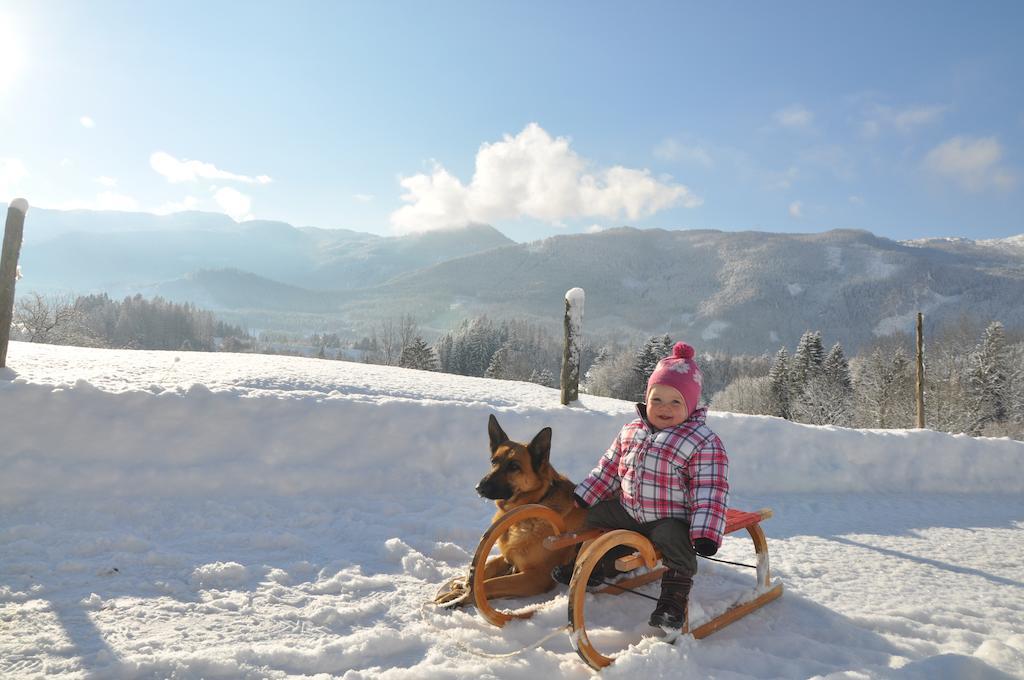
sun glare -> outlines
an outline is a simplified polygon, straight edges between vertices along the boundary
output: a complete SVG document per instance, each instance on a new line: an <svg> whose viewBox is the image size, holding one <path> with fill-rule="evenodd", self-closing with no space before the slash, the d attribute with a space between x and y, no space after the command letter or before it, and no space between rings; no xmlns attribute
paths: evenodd
<svg viewBox="0 0 1024 680"><path fill-rule="evenodd" d="M6 91L16 80L22 69L24 61L24 52L13 26L12 18L5 14L0 14L0 93Z"/></svg>

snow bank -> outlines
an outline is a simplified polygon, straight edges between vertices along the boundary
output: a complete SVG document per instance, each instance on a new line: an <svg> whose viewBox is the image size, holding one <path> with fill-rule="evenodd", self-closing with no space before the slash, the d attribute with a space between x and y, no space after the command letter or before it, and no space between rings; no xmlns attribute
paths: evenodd
<svg viewBox="0 0 1024 680"><path fill-rule="evenodd" d="M633 409L629 403L585 396L571 407L559 406L557 391L530 385L318 360L242 355L104 351L13 343L0 389L0 677L111 678L387 678L391 680L561 677L582 680L593 677L563 635L549 636L566 624L565 589L506 606L542 605L535 618L498 629L483 622L474 610L435 610L427 604L440 583L463 572L494 507L472 489L487 467L487 414L496 413L511 436L522 439L553 425L555 465L574 478L584 475ZM1023 444L922 432L864 432L796 425L771 418L712 414L712 423L729 446L737 504L776 508L768 527L772 573L786 584L785 597L706 640L681 639L674 647L651 640L646 599L596 596L588 606L592 636L622 653L602 678L628 678L1024 678ZM716 612L753 584L744 569L702 561L692 596L694 614ZM728 537L719 554L727 560L750 561L750 540ZM482 657L521 650L508 658Z"/></svg>
<svg viewBox="0 0 1024 680"><path fill-rule="evenodd" d="M559 405L557 390L527 384L291 357L71 349L12 343L7 377L0 377L0 409L7 424L0 456L0 503L16 503L27 498L87 494L105 496L299 495L309 493L362 493L400 496L409 491L444 488L470 489L487 468L487 414L495 412L512 437L527 440L545 425L554 428L553 463L573 479L585 475L633 411L627 402L585 396L570 408ZM712 413L709 422L725 441L732 462L731 479L734 490L743 495L783 492L1024 492L1024 443L1003 439L979 439L927 431L871 431L801 425L770 417Z"/></svg>

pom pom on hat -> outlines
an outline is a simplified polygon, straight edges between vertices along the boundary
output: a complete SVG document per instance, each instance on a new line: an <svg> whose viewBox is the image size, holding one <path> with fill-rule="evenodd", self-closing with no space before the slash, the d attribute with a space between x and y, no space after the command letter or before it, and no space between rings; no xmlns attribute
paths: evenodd
<svg viewBox="0 0 1024 680"><path fill-rule="evenodd" d="M675 389L684 397L688 411L688 416L695 410L699 402L702 388L703 376L694 359L695 351L693 347L683 342L677 342L673 347L672 354L660 360L648 381L645 396L649 394L652 387L656 385L666 385Z"/></svg>
<svg viewBox="0 0 1024 680"><path fill-rule="evenodd" d="M693 347L681 341L674 344L672 357L678 359L692 359L695 355L695 351Z"/></svg>

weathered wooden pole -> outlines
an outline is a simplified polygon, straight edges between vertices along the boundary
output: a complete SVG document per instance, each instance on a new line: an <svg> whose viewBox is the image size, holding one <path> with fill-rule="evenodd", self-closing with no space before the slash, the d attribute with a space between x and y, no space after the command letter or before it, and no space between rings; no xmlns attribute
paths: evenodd
<svg viewBox="0 0 1024 680"><path fill-rule="evenodd" d="M573 288L565 293L565 311L564 324L565 340L560 380L561 394L561 402L564 406L578 399L582 348L582 321L585 297L584 290L580 288Z"/></svg>
<svg viewBox="0 0 1024 680"><path fill-rule="evenodd" d="M2 250L0 257L0 368L6 367L6 359L13 316L17 267L22 241L24 222L28 207L27 200L17 197L9 205L6 222Z"/></svg>
<svg viewBox="0 0 1024 680"><path fill-rule="evenodd" d="M924 373L923 350L923 314L918 311L916 326L916 394L917 416L917 427L921 429L925 428L924 393Z"/></svg>

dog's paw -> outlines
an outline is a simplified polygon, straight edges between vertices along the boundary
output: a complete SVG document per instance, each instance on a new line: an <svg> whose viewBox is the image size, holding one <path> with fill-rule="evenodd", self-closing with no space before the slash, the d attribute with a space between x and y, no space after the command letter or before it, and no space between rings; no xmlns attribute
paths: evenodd
<svg viewBox="0 0 1024 680"><path fill-rule="evenodd" d="M469 600L472 591L467 577L463 576L459 576L442 585L435 596L434 603L440 607L451 608L462 606Z"/></svg>

